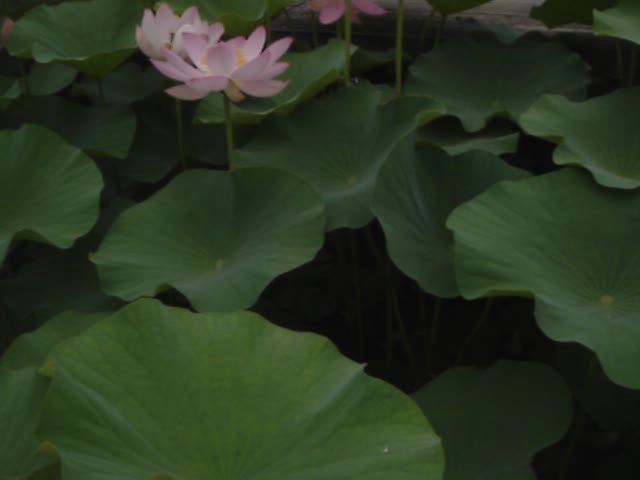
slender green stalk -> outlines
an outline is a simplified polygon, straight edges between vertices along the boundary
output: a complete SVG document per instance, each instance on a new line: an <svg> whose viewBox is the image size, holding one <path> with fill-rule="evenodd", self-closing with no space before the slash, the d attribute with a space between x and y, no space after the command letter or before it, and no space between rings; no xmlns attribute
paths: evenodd
<svg viewBox="0 0 640 480"><path fill-rule="evenodd" d="M637 66L637 47L635 44L631 46L630 57L630 69L628 82L628 86L631 87L634 85L635 77Z"/></svg>
<svg viewBox="0 0 640 480"><path fill-rule="evenodd" d="M184 135L183 119L182 108L182 103L180 99L176 99L175 102L176 117L177 133L179 151L180 165L182 170L186 170L188 166L185 152Z"/></svg>
<svg viewBox="0 0 640 480"><path fill-rule="evenodd" d="M312 11L311 14L312 37L312 45L314 49L318 47L319 43L318 32L318 19L317 15L315 11Z"/></svg>
<svg viewBox="0 0 640 480"><path fill-rule="evenodd" d="M390 267L387 281L391 285L388 287L391 291L392 307L400 335L401 340L405 350L409 363L417 378L418 372L416 358L411 343L403 316L400 309L397 290L394 284Z"/></svg>
<svg viewBox="0 0 640 480"><path fill-rule="evenodd" d="M441 18L440 24L435 37L434 42L434 48L436 48L439 46L442 35L443 34L447 19L447 15L442 15Z"/></svg>
<svg viewBox="0 0 640 480"><path fill-rule="evenodd" d="M267 6L265 12L263 19L263 22L265 26L266 32L266 43L268 46L271 42L272 32L271 18L270 14L269 9Z"/></svg>
<svg viewBox="0 0 640 480"><path fill-rule="evenodd" d="M474 338L482 327L486 322L488 318L495 301L495 297L491 297L487 299L487 300L480 316L467 337L460 350L456 359L456 366L463 362L468 349Z"/></svg>
<svg viewBox="0 0 640 480"><path fill-rule="evenodd" d="M224 106L225 120L226 132L227 152L228 170L233 172L234 168L234 149L233 130L233 126L231 114L231 103L227 95L222 94L224 95Z"/></svg>
<svg viewBox="0 0 640 480"><path fill-rule="evenodd" d="M426 353L426 366L425 370L428 376L434 377L433 366L435 354L436 341L439 332L442 310L442 299L438 297L434 300L432 316L431 317L431 328L428 345Z"/></svg>
<svg viewBox="0 0 640 480"><path fill-rule="evenodd" d="M295 42L296 38L296 34L293 28L293 23L290 15L287 8L286 7L282 10L286 19L288 28L291 35Z"/></svg>
<svg viewBox="0 0 640 480"><path fill-rule="evenodd" d="M353 9L352 0L345 0L345 39L346 43L345 58L345 86L349 87L351 83L351 54L352 32L352 19Z"/></svg>
<svg viewBox="0 0 640 480"><path fill-rule="evenodd" d="M30 87L28 82L28 78L25 70L23 62L21 59L17 59L19 71L20 71L20 79L21 89L23 94L29 96L31 95Z"/></svg>
<svg viewBox="0 0 640 480"><path fill-rule="evenodd" d="M396 96L401 98L403 91L402 85L403 83L402 73L403 75L403 57L404 23L404 0L398 0L396 34L395 68L396 82Z"/></svg>
<svg viewBox="0 0 640 480"><path fill-rule="evenodd" d="M100 101L102 104L106 104L106 100L102 79L98 77L99 78L96 78L97 85Z"/></svg>

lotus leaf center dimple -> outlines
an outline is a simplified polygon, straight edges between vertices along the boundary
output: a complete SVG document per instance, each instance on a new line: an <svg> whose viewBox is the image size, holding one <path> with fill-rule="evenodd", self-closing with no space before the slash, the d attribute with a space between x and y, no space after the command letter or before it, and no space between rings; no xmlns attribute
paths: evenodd
<svg viewBox="0 0 640 480"><path fill-rule="evenodd" d="M607 294L604 295L602 295L599 300L602 306L609 306L614 303L615 298Z"/></svg>

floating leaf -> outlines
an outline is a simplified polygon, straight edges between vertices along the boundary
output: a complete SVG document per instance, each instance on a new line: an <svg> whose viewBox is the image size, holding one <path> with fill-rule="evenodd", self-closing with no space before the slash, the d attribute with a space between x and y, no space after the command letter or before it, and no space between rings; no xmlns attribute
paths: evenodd
<svg viewBox="0 0 640 480"><path fill-rule="evenodd" d="M291 332L275 326L251 312L198 315L183 309L165 307L157 301L141 300L57 347L46 370L56 369L38 433L59 448L64 480L97 480L113 474L123 479L174 478L193 480L220 478L244 480L272 479L289 480L388 480L390 474L397 480L435 480L441 478L442 454L439 441L416 405L402 393L382 381L364 375L363 367L343 357L328 340L313 334Z"/></svg>
<svg viewBox="0 0 640 480"><path fill-rule="evenodd" d="M453 117L443 117L421 128L417 134L417 144L419 148L429 148L438 147L450 155L457 155L474 150L478 150L498 155L516 152L520 136L517 130L507 122L493 122L484 129L476 133L470 133L466 132L457 118Z"/></svg>
<svg viewBox="0 0 640 480"><path fill-rule="evenodd" d="M430 97L442 103L449 114L459 117L467 131L480 131L494 115L516 119L542 94L555 93L578 99L585 97L586 86L589 81L588 68L581 58L560 44L522 40L507 45L496 39L487 38L482 40L452 39L433 51L418 58L411 68L405 91L409 95Z"/></svg>
<svg viewBox="0 0 640 480"><path fill-rule="evenodd" d="M454 368L441 375L413 396L429 418L435 430L442 438L446 459L444 480L532 480L536 478L530 464L533 456L540 450L558 441L565 433L570 425L572 413L571 395L559 375L548 366L531 362L502 361L485 370L465 367Z"/></svg>
<svg viewBox="0 0 640 480"><path fill-rule="evenodd" d="M458 13L475 7L481 5L490 1L491 0L427 0L440 14L448 15Z"/></svg>
<svg viewBox="0 0 640 480"><path fill-rule="evenodd" d="M267 15L271 16L286 6L295 2L297 0L217 0L213 2L209 0L166 0L172 7L179 10L183 10L194 5L198 7L203 17L210 21L219 21L225 24L227 34L234 35L247 32L256 22L264 20Z"/></svg>
<svg viewBox="0 0 640 480"><path fill-rule="evenodd" d="M369 223L373 217L370 207L370 202L379 169L397 143L416 128L416 117L419 111L428 111L424 120L440 116L444 113L441 107L427 98L422 102L406 98L381 105L382 94L369 84L362 84L307 103L292 115L284 119L274 118L265 124L256 138L236 154L239 166L268 166L291 172L315 188L324 198L327 211L327 231L342 227L358 228Z"/></svg>
<svg viewBox="0 0 640 480"><path fill-rule="evenodd" d="M11 54L23 57L33 57L38 63L64 62L88 74L103 77L109 73L130 55L136 48L135 29L142 16L142 2L129 0L87 0L80 2L66 2L56 6L41 5L31 10L23 17L17 21L12 31L8 47Z"/></svg>
<svg viewBox="0 0 640 480"><path fill-rule="evenodd" d="M476 151L453 157L434 149L416 152L412 142L403 142L394 152L381 170L375 189L372 208L385 233L387 248L392 260L401 271L418 282L423 290L441 297L453 297L459 295L453 268L453 235L445 226L447 217L455 207L469 200L500 180L524 178L527 172L511 167L492 154Z"/></svg>
<svg viewBox="0 0 640 480"><path fill-rule="evenodd" d="M640 121L640 88L622 89L607 95L594 98L582 103L574 103L561 96L543 96L520 119L520 123L527 133L561 143L554 153L554 162L560 165L581 165L591 171L598 183L610 187L632 189L640 186L640 144L637 140L636 124Z"/></svg>
<svg viewBox="0 0 640 480"><path fill-rule="evenodd" d="M313 259L323 242L324 218L321 199L307 186L288 174L258 167L234 172L195 170L185 171L148 200L127 210L116 220L97 253L93 257L106 292L127 300L155 294L172 286L185 295L196 309L207 311L231 311L251 306L265 287L277 276Z"/></svg>
<svg viewBox="0 0 640 480"><path fill-rule="evenodd" d="M55 455L40 450L35 434L36 427L43 397L50 381L46 378L38 375L35 368L23 369L14 371L0 367L0 424L2 428L0 432L0 480L20 480L30 478L34 474L39 474L38 478L43 480L54 479L53 473L45 471L57 462Z"/></svg>
<svg viewBox="0 0 640 480"><path fill-rule="evenodd" d="M595 35L603 35L625 39L640 45L640 4L635 0L621 0L619 4L613 8L600 12L598 11L594 12L594 23L593 27Z"/></svg>
<svg viewBox="0 0 640 480"><path fill-rule="evenodd" d="M102 82L104 97L107 103L130 104L144 99L155 93L160 92L165 85L165 79L155 68L151 67L144 70L136 64L132 63L126 63L115 70L106 77ZM97 103L101 102L101 97L98 84L94 79L85 79L84 81L75 83L73 91L75 95L88 95Z"/></svg>
<svg viewBox="0 0 640 480"><path fill-rule="evenodd" d="M133 140L136 128L136 119L130 110L119 106L94 106L90 107L70 102L58 96L49 96L39 98L25 97L13 103L8 112L7 116L11 124L16 126L26 122L41 125L55 132L77 147L92 155L101 155L124 159L127 155Z"/></svg>
<svg viewBox="0 0 640 480"><path fill-rule="evenodd" d="M592 24L594 16L594 9L602 9L610 7L616 4L618 0L548 0L541 6L532 7L531 16L536 19L543 21L549 27L556 27L564 24L575 23Z"/></svg>
<svg viewBox="0 0 640 480"><path fill-rule="evenodd" d="M0 167L0 262L4 259L13 239L28 238L54 244L63 248L70 247L74 240L88 231L98 217L100 191L103 187L101 174L91 159L50 131L34 125L27 125L16 131L0 131L0 151L5 152Z"/></svg>
<svg viewBox="0 0 640 480"><path fill-rule="evenodd" d="M13 341L9 348L0 359L0 366L11 369L38 368L42 365L53 348L63 341L80 334L100 320L108 317L110 313L90 313L65 312L50 319L41 327L34 332L24 334Z"/></svg>
<svg viewBox="0 0 640 480"><path fill-rule="evenodd" d="M345 42L338 40L331 40L327 44L307 53L290 53L282 59L291 64L281 78L289 80L289 84L281 93L269 98L250 98L241 103L232 105L231 113L234 123L258 123L265 117L273 113L282 115L291 112L297 105L314 96L319 92L342 77L341 71L344 65L345 57ZM225 123L223 95L213 93L200 102L194 120L199 123Z"/></svg>
<svg viewBox="0 0 640 480"><path fill-rule="evenodd" d="M632 388L640 388L640 377L637 367L640 363L640 325L638 314L640 306L640 252L637 247L640 237L640 193L605 189L593 183L589 175L579 170L567 169L561 171L517 182L502 182L455 210L448 221L448 226L454 230L456 246L455 264L458 287L465 298L471 299L491 295L519 294L536 296L536 320L545 334L558 342L579 342L596 352L606 373L615 383Z"/></svg>
<svg viewBox="0 0 640 480"><path fill-rule="evenodd" d="M35 63L29 73L25 78L26 84L29 91L29 95L41 96L54 94L67 87L75 80L78 72L72 68L62 64L43 64ZM17 98L23 93L24 83L18 79L12 82L11 87L1 94L1 97L11 99Z"/></svg>

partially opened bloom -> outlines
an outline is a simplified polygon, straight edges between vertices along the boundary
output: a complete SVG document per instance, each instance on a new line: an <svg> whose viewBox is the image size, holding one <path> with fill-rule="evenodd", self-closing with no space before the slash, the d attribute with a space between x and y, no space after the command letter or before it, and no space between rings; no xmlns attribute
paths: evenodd
<svg viewBox="0 0 640 480"><path fill-rule="evenodd" d="M14 25L14 23L12 19L8 17L5 17L2 24L1 37L2 45L5 46L8 44L9 38Z"/></svg>
<svg viewBox="0 0 640 480"><path fill-rule="evenodd" d="M188 32L203 36L209 45L213 45L220 39L224 32L224 27L220 22L210 25L202 20L196 7L190 7L180 16L176 15L168 4L162 2L155 13L150 9L145 10L141 25L136 28L136 38L138 46L149 58L164 60L163 49L169 49L186 58L186 51L183 44L183 34Z"/></svg>
<svg viewBox="0 0 640 480"><path fill-rule="evenodd" d="M307 6L320 14L319 19L320 23L325 24L330 24L339 20L345 13L346 8L344 0L307 0ZM388 12L370 0L352 0L352 21L356 23L360 23L359 12L374 16L386 14Z"/></svg>
<svg viewBox="0 0 640 480"><path fill-rule="evenodd" d="M275 95L284 89L288 82L274 79L288 68L288 63L278 61L289 48L293 39L289 37L277 41L263 51L267 34L264 27L258 27L248 38L238 37L212 45L201 35L188 32L183 33L183 42L187 55L186 59L167 48L163 49L164 61L152 59L154 66L165 75L184 84L166 89L167 93L177 98L185 100L197 100L215 91L224 91L232 101L242 101L246 94L257 97L267 97Z"/></svg>

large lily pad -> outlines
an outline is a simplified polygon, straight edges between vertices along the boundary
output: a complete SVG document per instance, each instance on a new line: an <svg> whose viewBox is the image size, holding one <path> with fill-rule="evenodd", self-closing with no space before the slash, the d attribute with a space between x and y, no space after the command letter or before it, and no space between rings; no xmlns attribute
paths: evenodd
<svg viewBox="0 0 640 480"><path fill-rule="evenodd" d="M0 130L0 151L4 152L0 168L0 262L4 259L12 241L21 238L27 238L53 244L65 248L70 247L74 240L89 230L98 217L100 191L103 185L101 174L90 158L55 134L43 128L33 125L27 125L16 131Z"/></svg>
<svg viewBox="0 0 640 480"><path fill-rule="evenodd" d="M584 98L589 77L588 67L579 57L560 44L525 40L506 44L494 38L486 38L481 40L465 39L452 39L433 51L418 58L410 70L405 91L409 95L430 97L442 103L450 114L459 117L467 131L480 131L492 117L497 115L516 120L541 94L554 93L577 99Z"/></svg>
<svg viewBox="0 0 640 480"><path fill-rule="evenodd" d="M478 150L491 153L495 155L501 155L507 153L513 153L517 151L520 135L515 127L506 121L499 122L495 121L481 131L473 133L466 132L457 118L448 116L437 120L421 128L417 133L417 144L419 148L431 148L436 147L441 149L450 155L457 155L474 150Z"/></svg>
<svg viewBox="0 0 640 480"><path fill-rule="evenodd" d="M291 175L269 169L258 168L233 172L194 170L184 172L148 200L125 211L115 222L92 260L97 266L105 291L126 300L155 294L172 286L185 295L196 309L207 311L230 311L251 306L268 283L277 276L310 261L323 243L324 219L322 201L314 191Z"/></svg>
<svg viewBox="0 0 640 480"><path fill-rule="evenodd" d="M87 0L80 2L66 2L56 6L41 5L31 10L15 24L9 42L8 49L12 55L34 58L37 62L46 63L57 61L69 64L88 74L100 77L106 76L136 49L135 28L142 16L143 8L142 2L129 0Z"/></svg>
<svg viewBox="0 0 640 480"><path fill-rule="evenodd" d="M125 107L109 105L86 106L71 102L57 96L38 97L24 97L14 102L8 111L6 116L11 125L19 125L25 122L41 125L55 132L77 147L91 155L100 155L123 159L127 157L136 129L136 118L132 112Z"/></svg>
<svg viewBox="0 0 640 480"><path fill-rule="evenodd" d="M548 27L556 27L564 24L575 23L592 24L594 16L594 9L604 9L615 5L618 0L546 0L544 4L539 6L533 7L531 11L531 16L536 19L543 21Z"/></svg>
<svg viewBox="0 0 640 480"><path fill-rule="evenodd" d="M536 296L536 319L542 330L552 339L562 342L578 342L592 349L598 356L606 373L615 383L632 388L640 388L640 315L640 252L637 247L640 237L640 193L606 189L595 184L587 173L576 169L565 170L517 182L502 182L455 210L447 223L454 231L456 245L455 264L458 285L463 296L470 299L491 295L519 294Z"/></svg>
<svg viewBox="0 0 640 480"><path fill-rule="evenodd" d="M55 464L57 460L54 454L40 449L35 435L35 431L43 398L50 380L38 375L35 368L29 368L14 371L0 367L0 426L0 480L20 480L29 478L33 475L38 474L40 479L54 479L53 474L46 471L50 467Z"/></svg>
<svg viewBox="0 0 640 480"><path fill-rule="evenodd" d="M382 105L383 94L368 84L362 84L307 103L292 115L284 119L273 118L263 126L259 135L245 147L237 152L238 166L268 166L291 172L311 185L323 196L327 211L327 231L342 227L358 228L369 223L373 217L370 207L370 202L379 169L399 141L416 129L418 112L427 111L423 120L438 117L444 113L441 106L430 100L419 101L405 98Z"/></svg>
<svg viewBox="0 0 640 480"><path fill-rule="evenodd" d="M458 13L475 7L481 5L490 1L491 0L427 0L433 7L435 9L442 14L448 15Z"/></svg>
<svg viewBox="0 0 640 480"><path fill-rule="evenodd" d="M285 56L283 60L291 64L284 74L280 77L289 81L289 85L280 93L271 98L250 98L240 103L232 105L231 113L234 123L257 123L271 113L286 114L293 110L299 104L312 97L337 80L341 78L345 59L345 51L346 45L343 41L331 40L330 42L310 52L304 53L292 53ZM212 94L199 103L194 121L201 123L225 123L223 95L219 94Z"/></svg>
<svg viewBox="0 0 640 480"><path fill-rule="evenodd" d="M42 365L49 354L59 343L81 333L102 319L107 317L112 313L81 313L70 311L58 315L48 320L44 325L34 332L24 334L14 340L6 352L0 358L0 366L11 369L38 368Z"/></svg>
<svg viewBox="0 0 640 480"><path fill-rule="evenodd" d="M618 90L607 95L591 99L582 103L574 103L561 96L545 96L538 100L520 119L520 123L527 133L561 143L554 153L554 162L561 165L581 165L591 171L598 183L607 186L628 189L640 187L640 145L636 126L640 120L640 88Z"/></svg>
<svg viewBox="0 0 640 480"><path fill-rule="evenodd" d="M210 21L220 21L224 23L227 34L233 34L246 33L255 23L264 19L267 14L272 15L286 6L295 2L297 0L218 0L214 2L207 0L166 0L170 5L176 9L183 10L194 5L198 6L201 13L204 18Z"/></svg>
<svg viewBox="0 0 640 480"><path fill-rule="evenodd" d="M594 34L622 38L640 45L640 3L635 0L621 0L619 4L613 8L601 12L599 11L594 12Z"/></svg>
<svg viewBox="0 0 640 480"><path fill-rule="evenodd" d="M423 290L441 297L453 297L459 295L453 267L453 235L446 227L446 219L454 208L472 198L500 180L524 178L529 173L510 166L492 154L476 151L453 157L434 149L416 152L412 142L403 142L394 152L381 170L375 189L372 208L385 233L387 248L391 258L398 268L411 278L415 279Z"/></svg>
<svg viewBox="0 0 640 480"><path fill-rule="evenodd" d="M59 448L64 480L97 480L109 475L128 480L151 478L267 480L389 480L435 480L441 478L442 458L440 443L416 405L402 393L382 381L364 375L363 367L343 357L328 340L313 334L291 332L275 326L249 312L197 315L183 309L165 307L157 301L141 300L57 347L45 369L55 372L38 433Z"/></svg>
<svg viewBox="0 0 640 480"><path fill-rule="evenodd" d="M445 480L532 480L536 477L530 465L533 456L540 450L558 441L565 433L570 425L572 409L571 396L562 379L548 366L531 362L502 361L484 371L465 367L455 368L444 373L413 396L431 421L435 430L442 438L446 457Z"/></svg>
<svg viewBox="0 0 640 480"><path fill-rule="evenodd" d="M78 72L72 68L62 64L43 64L35 63L25 78L25 81L30 95L38 96L49 95L56 93L70 85L75 79ZM19 78L11 81L11 86L1 94L1 98L6 99L14 99L24 94L24 83Z"/></svg>

